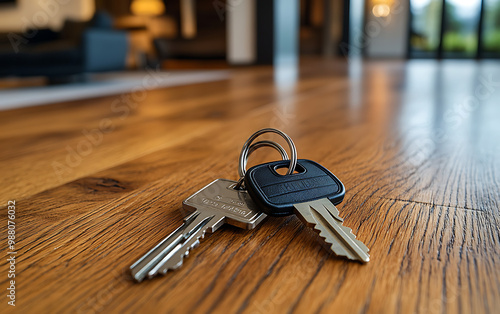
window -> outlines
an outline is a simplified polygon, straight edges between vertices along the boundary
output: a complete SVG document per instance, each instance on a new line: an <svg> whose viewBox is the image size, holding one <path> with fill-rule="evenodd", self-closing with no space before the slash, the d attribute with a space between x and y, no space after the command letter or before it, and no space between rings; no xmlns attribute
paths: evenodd
<svg viewBox="0 0 500 314"><path fill-rule="evenodd" d="M444 28L443 39L443 57L475 57L478 50L478 36L481 7L481 0L445 0Z"/></svg>
<svg viewBox="0 0 500 314"><path fill-rule="evenodd" d="M410 0L410 9L411 15L409 49L409 57L415 57L473 58L478 57L500 56L500 0Z"/></svg>
<svg viewBox="0 0 500 314"><path fill-rule="evenodd" d="M410 4L411 16L410 38L411 52L412 56L417 57L423 57L428 56L433 57L437 56L437 52L439 47L442 9L442 0L412 0Z"/></svg>
<svg viewBox="0 0 500 314"><path fill-rule="evenodd" d="M482 52L484 56L500 56L500 0L484 0L484 8L482 40Z"/></svg>

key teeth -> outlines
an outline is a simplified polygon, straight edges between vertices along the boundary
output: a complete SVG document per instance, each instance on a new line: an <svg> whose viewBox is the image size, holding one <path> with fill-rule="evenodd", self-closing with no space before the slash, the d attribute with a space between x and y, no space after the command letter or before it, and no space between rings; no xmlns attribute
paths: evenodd
<svg viewBox="0 0 500 314"><path fill-rule="evenodd" d="M352 235L352 237L359 247L365 251L366 253L369 252L369 248L361 241L357 239L357 236L353 233L351 228L347 227L348 226L341 225L341 228L348 232L348 233Z"/></svg>
<svg viewBox="0 0 500 314"><path fill-rule="evenodd" d="M186 218L183 224L172 233L165 238L152 249L131 266L131 271L137 281L141 281L147 277L150 279L160 274L165 275L168 271L177 269L183 265L184 258L188 257L191 250L199 245L201 240L205 239L207 231L211 234L219 228L225 221L226 216L218 211L213 211L206 208L203 210L197 210Z"/></svg>
<svg viewBox="0 0 500 314"><path fill-rule="evenodd" d="M184 258L185 258L189 257L190 251L195 248L199 246L200 242L200 240L204 238L206 234L206 230L203 230L201 233L192 244L185 247L186 251L183 253L179 255L179 261L176 265L170 266L164 269L162 273L160 274L165 275L167 274L169 270L176 270L182 266L183 264Z"/></svg>
<svg viewBox="0 0 500 314"><path fill-rule="evenodd" d="M330 238L328 231L324 229L324 228L320 223L315 224L313 229L326 244L329 244L332 250L336 255L341 257L345 257L349 259L353 259L358 260L356 257L352 257L352 253L346 250L336 241ZM356 235L352 233L352 229L348 227L341 225L340 227L350 234L359 246L367 253L369 252L369 249L360 241L356 239Z"/></svg>

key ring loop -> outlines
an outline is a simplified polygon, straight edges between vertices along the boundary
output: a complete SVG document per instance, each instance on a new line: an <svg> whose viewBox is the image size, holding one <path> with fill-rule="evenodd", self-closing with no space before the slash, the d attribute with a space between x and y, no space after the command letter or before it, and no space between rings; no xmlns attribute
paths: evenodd
<svg viewBox="0 0 500 314"><path fill-rule="evenodd" d="M259 136L266 133L275 133L279 135L285 139L289 146L291 153L290 165L286 174L289 175L293 173L295 169L297 162L297 151L294 143L290 137L286 134L278 129L270 128L265 128L256 132L250 136L243 146L239 159L239 166L238 171L241 179L245 176L246 170L247 161L251 145L254 140ZM279 148L272 146L273 147L279 150ZM241 186L241 184L238 185Z"/></svg>
<svg viewBox="0 0 500 314"><path fill-rule="evenodd" d="M285 149L279 144L273 141L263 140L264 141L260 141L253 144L249 147L248 153L245 158L246 163L247 162L250 155L256 150L262 147L271 147L277 150L281 155L283 159L284 160L288 160L289 158L287 153ZM244 176L241 176L234 188L237 189L244 189L243 185L244 181Z"/></svg>
<svg viewBox="0 0 500 314"><path fill-rule="evenodd" d="M245 160L245 165L248 160L249 156L256 150L262 147L271 147L277 150L281 155L283 159L284 160L288 160L289 158L287 153L285 149L279 144L273 141L266 140L262 140L251 145Z"/></svg>

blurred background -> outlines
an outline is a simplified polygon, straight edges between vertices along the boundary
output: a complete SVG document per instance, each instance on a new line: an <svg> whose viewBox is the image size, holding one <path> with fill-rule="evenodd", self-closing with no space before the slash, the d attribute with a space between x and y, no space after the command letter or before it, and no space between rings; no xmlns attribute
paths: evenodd
<svg viewBox="0 0 500 314"><path fill-rule="evenodd" d="M97 96L129 89L139 77L138 73L147 69L170 71L184 69L226 69L238 66L294 64L302 57L336 58L344 62L352 58L375 59L490 59L500 57L500 0L272 0L39 0L0 0L0 109L78 98L77 94ZM204 80L199 76L194 75L178 79L184 82ZM109 82L108 91L91 84ZM62 87L73 88L65 91Z"/></svg>

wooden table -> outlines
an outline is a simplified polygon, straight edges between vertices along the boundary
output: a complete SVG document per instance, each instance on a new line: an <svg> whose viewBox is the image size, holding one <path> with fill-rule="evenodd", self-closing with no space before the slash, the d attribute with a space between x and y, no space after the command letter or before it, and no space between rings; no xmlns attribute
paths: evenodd
<svg viewBox="0 0 500 314"><path fill-rule="evenodd" d="M342 61L304 60L298 82L274 84L271 67L236 68L227 80L155 90L136 90L130 95L121 95L0 112L2 227L2 250L7 254L7 201L15 200L16 245L16 309L23 312L186 313L198 312L327 313L495 313L500 307L500 149L499 62L382 61L348 65ZM270 218L252 232L225 226L193 250L180 269L165 276L137 284L130 279L127 267L156 243L182 223L181 201L216 178L237 179L237 159L244 140L257 129L270 126L282 129L295 140L300 158L314 159L333 171L348 188L344 202L338 207L346 223L370 249L371 261L365 265L333 257L318 244L318 235L304 227L296 217ZM263 149L252 155L251 164L280 158L275 151ZM0 269L2 290L8 288L8 263L3 257ZM2 312L11 307L3 295Z"/></svg>

